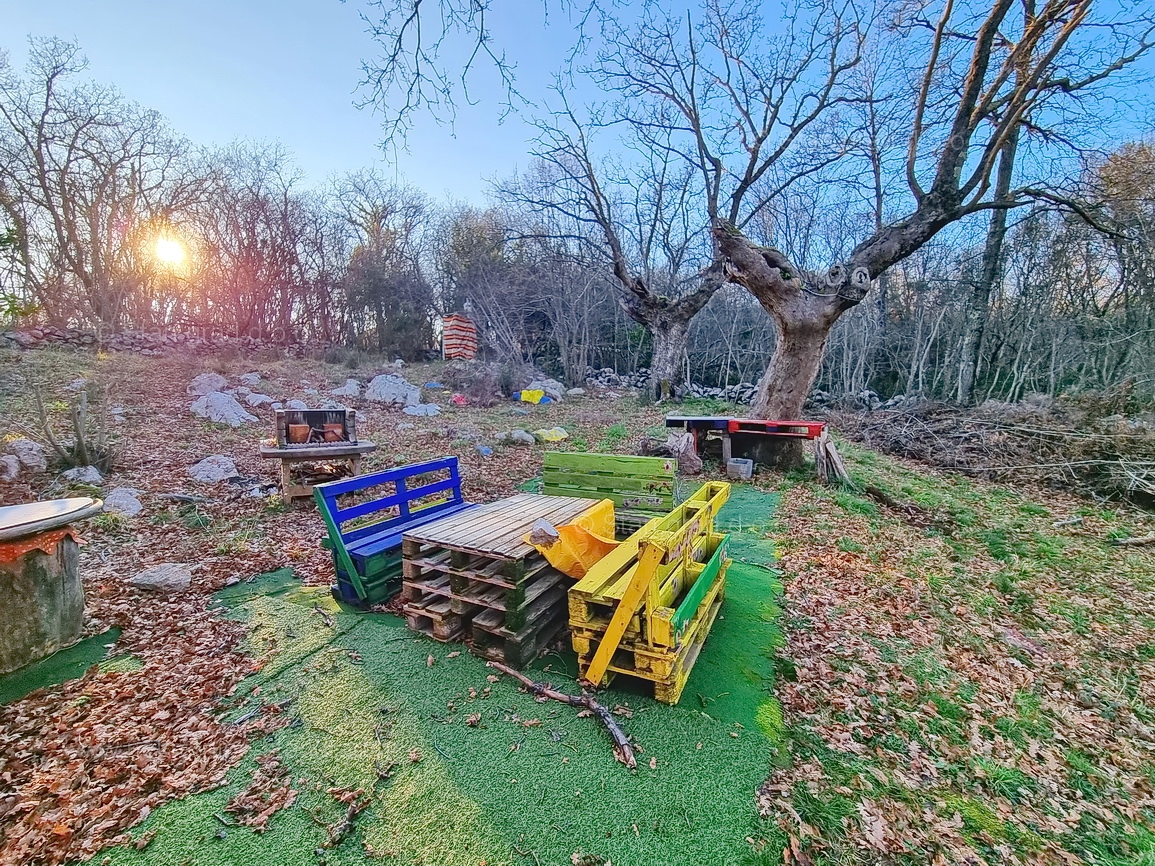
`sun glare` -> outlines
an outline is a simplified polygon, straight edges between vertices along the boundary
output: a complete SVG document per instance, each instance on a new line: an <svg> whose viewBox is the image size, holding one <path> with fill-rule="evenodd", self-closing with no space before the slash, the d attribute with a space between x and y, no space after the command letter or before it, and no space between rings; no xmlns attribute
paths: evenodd
<svg viewBox="0 0 1155 866"><path fill-rule="evenodd" d="M160 262L171 265L177 265L183 262L185 258L185 251L183 245L177 240L170 238L161 237L156 241L155 255Z"/></svg>

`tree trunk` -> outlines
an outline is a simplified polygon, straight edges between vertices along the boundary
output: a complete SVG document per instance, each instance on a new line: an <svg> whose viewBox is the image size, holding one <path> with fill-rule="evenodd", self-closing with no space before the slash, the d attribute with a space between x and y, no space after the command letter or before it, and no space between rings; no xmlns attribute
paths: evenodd
<svg viewBox="0 0 1155 866"><path fill-rule="evenodd" d="M869 274L863 267L852 271L836 266L823 275L801 272L778 251L753 244L731 226L720 223L714 230L729 279L750 291L768 313L776 326L777 341L770 363L762 377L750 411L752 417L774 420L795 420L801 417L806 399L819 371L831 329L842 313L854 306L864 297L870 282ZM788 439L758 447L754 455L756 462L787 468L795 467L802 462L801 440Z"/></svg>
<svg viewBox="0 0 1155 866"><path fill-rule="evenodd" d="M673 399L682 384L680 371L681 361L685 354L688 340L689 321L670 319L650 325L653 347L650 369L650 391L655 400L662 401Z"/></svg>
<svg viewBox="0 0 1155 866"><path fill-rule="evenodd" d="M957 401L965 406L973 403L977 362L989 314L990 294L999 275L1002 249L1007 229L1007 208L997 208L992 211L978 279L974 282L965 315L963 340L960 351ZM1014 128L1001 152L996 182L995 199L1007 198L1011 184L1018 137L1018 127Z"/></svg>

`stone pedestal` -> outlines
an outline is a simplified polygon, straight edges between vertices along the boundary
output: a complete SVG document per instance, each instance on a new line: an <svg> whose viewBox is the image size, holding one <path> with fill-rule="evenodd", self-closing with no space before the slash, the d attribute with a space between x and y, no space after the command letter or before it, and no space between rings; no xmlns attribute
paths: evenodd
<svg viewBox="0 0 1155 866"><path fill-rule="evenodd" d="M0 563L0 660L0 674L9 672L42 658L79 640L83 629L84 597L78 569L78 543L67 535L56 544L54 552L50 554L36 548L7 563Z"/></svg>

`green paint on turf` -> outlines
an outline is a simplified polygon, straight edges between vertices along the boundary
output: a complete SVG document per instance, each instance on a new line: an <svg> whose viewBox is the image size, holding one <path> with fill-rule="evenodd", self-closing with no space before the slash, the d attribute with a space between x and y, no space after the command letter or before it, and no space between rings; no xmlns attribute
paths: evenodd
<svg viewBox="0 0 1155 866"><path fill-rule="evenodd" d="M11 703L39 689L54 686L81 676L93 665L101 664L105 658L109 645L115 643L121 633L119 628L113 628L103 633L84 639L43 659L0 677L0 705ZM111 660L105 664L112 665L118 660Z"/></svg>
<svg viewBox="0 0 1155 866"><path fill-rule="evenodd" d="M256 705L289 699L293 725L254 746L254 753L277 747L301 794L297 804L275 816L264 834L225 825L216 816L250 778L252 757L230 774L226 787L164 805L138 831L158 831L143 852L130 848L110 851L112 864L316 864L325 829L344 812L325 791L332 786L372 790L373 802L342 846L322 852L326 864L364 863L366 848L400 862L447 866L486 864L567 864L576 850L624 864L745 863L753 858L745 839L760 832L753 794L769 772L782 717L772 694L774 649L781 643L774 601L782 589L770 570L736 560L728 572L725 603L677 708L665 706L626 688L623 678L602 696L607 705L629 705L619 723L643 749L636 774L614 761L607 735L597 722L555 702L537 703L506 677L491 685L486 677L494 672L458 645L438 643L412 634L396 616L350 612L333 602L326 589L302 587L286 569L228 590L220 598L249 625L253 652L270 652L268 663L245 685L261 693L233 710L234 718ZM767 549L760 539L775 500L754 490L734 497L723 518L747 522L732 538L747 555ZM540 658L531 675L574 691L575 660L570 653ZM376 768L396 762L392 778L380 782ZM315 604L330 612L334 626L325 626ZM470 714L481 714L476 728L465 723Z"/></svg>

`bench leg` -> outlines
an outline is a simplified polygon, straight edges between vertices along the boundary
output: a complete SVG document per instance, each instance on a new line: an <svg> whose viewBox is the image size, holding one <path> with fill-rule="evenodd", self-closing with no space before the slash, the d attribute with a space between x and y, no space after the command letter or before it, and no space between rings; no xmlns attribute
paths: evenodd
<svg viewBox="0 0 1155 866"><path fill-rule="evenodd" d="M732 458L732 447L731 438L728 432L722 432L722 448L723 468L724 470Z"/></svg>

